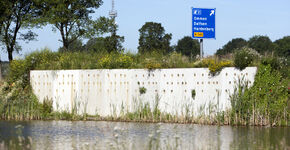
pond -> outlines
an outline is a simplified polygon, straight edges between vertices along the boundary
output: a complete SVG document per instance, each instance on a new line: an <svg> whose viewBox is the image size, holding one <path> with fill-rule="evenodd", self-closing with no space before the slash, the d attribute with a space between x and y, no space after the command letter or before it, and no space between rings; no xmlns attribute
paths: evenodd
<svg viewBox="0 0 290 150"><path fill-rule="evenodd" d="M207 125L185 124L145 123L112 122L98 121L26 121L22 122L10 121L0 121L0 149L75 149L133 149L131 150L140 149L213 149L290 149L290 127L246 127L224 126L213 126Z"/></svg>

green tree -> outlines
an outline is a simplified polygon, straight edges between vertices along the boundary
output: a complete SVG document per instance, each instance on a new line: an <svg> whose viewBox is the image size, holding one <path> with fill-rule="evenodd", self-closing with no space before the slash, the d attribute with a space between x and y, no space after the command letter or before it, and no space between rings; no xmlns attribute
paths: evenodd
<svg viewBox="0 0 290 150"><path fill-rule="evenodd" d="M92 38L88 40L85 46L85 49L88 51L100 52L105 51L104 41L104 37L95 37L97 38Z"/></svg>
<svg viewBox="0 0 290 150"><path fill-rule="evenodd" d="M178 41L176 48L175 47L176 52L180 52L180 53L189 57L192 58L196 56L200 53L200 45L198 41L193 39L189 36L186 36L184 37Z"/></svg>
<svg viewBox="0 0 290 150"><path fill-rule="evenodd" d="M77 39L75 40L69 45L68 50L71 51L83 51L85 49L81 40ZM65 52L66 51L64 47L61 47L57 50L60 52Z"/></svg>
<svg viewBox="0 0 290 150"><path fill-rule="evenodd" d="M280 56L282 56L289 57L290 55L290 36L286 36L281 39L277 40L274 42L276 45L276 54Z"/></svg>
<svg viewBox="0 0 290 150"><path fill-rule="evenodd" d="M0 42L3 43L8 54L8 57L9 61L13 61L13 52L17 52L21 50L21 48L18 44L17 40L22 40L27 42L35 39L36 35L36 34L31 31L32 27L33 27L37 24L37 20L40 19L39 9L37 9L34 5L33 1L29 0L13 0L5 1L7 0L1 1L1 7L6 7L0 9L6 14L1 14L1 29ZM24 32L20 33L20 29L24 29L28 32L22 33Z"/></svg>
<svg viewBox="0 0 290 150"><path fill-rule="evenodd" d="M220 56L225 55L231 53L235 52L234 51L234 50L241 48L245 46L247 46L247 41L245 39L241 38L237 38L233 39L223 46L222 49L217 50L216 55Z"/></svg>
<svg viewBox="0 0 290 150"><path fill-rule="evenodd" d="M93 38L88 41L85 46L86 50L90 51L99 52L105 52L103 51L110 52L122 52L124 50L122 46L122 42L124 42L124 37L122 37L118 35L114 35L114 36L101 37Z"/></svg>
<svg viewBox="0 0 290 150"><path fill-rule="evenodd" d="M161 23L150 22L146 22L139 30L140 34L139 42L139 46L138 49L140 53L149 52L151 52L155 50L161 50L161 52L166 53L170 52L172 49L170 46L170 41L172 37L172 34L165 34L165 30L162 26Z"/></svg>
<svg viewBox="0 0 290 150"><path fill-rule="evenodd" d="M90 38L94 36L109 32L109 28L113 26L113 20L103 17L101 17L96 20L92 20L91 14L95 13L95 9L99 8L103 4L102 0L38 0L39 7L41 7L43 11L43 21L53 25L54 26L53 30L55 31L58 30L61 35L61 41L65 50L69 50L69 45L78 39L86 38Z"/></svg>
<svg viewBox="0 0 290 150"><path fill-rule="evenodd" d="M271 40L270 40L268 36L263 36L258 35L251 37L248 42L248 45L249 47L254 49L261 54L263 54L267 52L271 52L274 51L274 45Z"/></svg>

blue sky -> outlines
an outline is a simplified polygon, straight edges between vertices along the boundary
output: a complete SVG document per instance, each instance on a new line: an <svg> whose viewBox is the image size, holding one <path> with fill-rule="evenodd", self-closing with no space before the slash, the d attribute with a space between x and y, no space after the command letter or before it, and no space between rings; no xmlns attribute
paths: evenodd
<svg viewBox="0 0 290 150"><path fill-rule="evenodd" d="M119 26L118 34L125 37L125 41L123 44L127 51L137 52L139 33L138 31L142 26L146 22L152 21L161 23L167 33L172 33L173 36L171 44L176 44L178 40L185 36L191 36L191 7L210 8L216 8L216 39L204 40L204 50L206 55L214 54L218 48L220 48L229 41L234 38L241 37L247 40L254 35L268 35L272 41L274 41L285 36L290 35L290 0L115 0L115 8L118 12L117 22ZM27 44L23 42L19 42L23 49L19 54L15 54L15 57L22 57L27 53L47 47L54 51L55 51L63 44L59 41L60 37L59 32L53 32L50 26L46 26L41 29L34 30L38 35L37 41L33 41ZM95 19L99 16L107 16L111 8L111 0L103 0L104 4L99 8L93 16ZM7 60L7 53L1 50L1 60Z"/></svg>

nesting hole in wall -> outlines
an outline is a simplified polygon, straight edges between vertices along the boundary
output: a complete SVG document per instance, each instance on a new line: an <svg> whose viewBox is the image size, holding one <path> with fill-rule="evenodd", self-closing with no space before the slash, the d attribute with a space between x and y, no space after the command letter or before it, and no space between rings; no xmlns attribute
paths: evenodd
<svg viewBox="0 0 290 150"><path fill-rule="evenodd" d="M246 73L246 76L248 76L248 73Z"/></svg>
<svg viewBox="0 0 290 150"><path fill-rule="evenodd" d="M231 84L231 81L229 81L229 84Z"/></svg>
<svg viewBox="0 0 290 150"><path fill-rule="evenodd" d="M207 83L210 84L210 81Z"/></svg>
<svg viewBox="0 0 290 150"><path fill-rule="evenodd" d="M236 76L236 73L234 73L234 76Z"/></svg>
<svg viewBox="0 0 290 150"><path fill-rule="evenodd" d="M204 82L201 83L204 84Z"/></svg>
<svg viewBox="0 0 290 150"><path fill-rule="evenodd" d="M171 82L171 85L173 85L173 82Z"/></svg>
<svg viewBox="0 0 290 150"><path fill-rule="evenodd" d="M185 94L187 91L188 90L184 90Z"/></svg>
<svg viewBox="0 0 290 150"><path fill-rule="evenodd" d="M195 72L194 74L194 78L196 76Z"/></svg>
<svg viewBox="0 0 290 150"><path fill-rule="evenodd" d="M166 77L165 73L164 76L165 77Z"/></svg>
<svg viewBox="0 0 290 150"><path fill-rule="evenodd" d="M171 90L171 93L173 93L173 90Z"/></svg>
<svg viewBox="0 0 290 150"><path fill-rule="evenodd" d="M140 82L138 80L137 84L140 85Z"/></svg>
<svg viewBox="0 0 290 150"><path fill-rule="evenodd" d="M196 83L199 85L199 82Z"/></svg>
<svg viewBox="0 0 290 150"><path fill-rule="evenodd" d="M157 90L154 91L157 93Z"/></svg>
<svg viewBox="0 0 290 150"><path fill-rule="evenodd" d="M167 86L169 83L170 82L166 82Z"/></svg>
<svg viewBox="0 0 290 150"><path fill-rule="evenodd" d="M179 77L179 74L177 74L177 77Z"/></svg>
<svg viewBox="0 0 290 150"><path fill-rule="evenodd" d="M204 76L204 74L201 75Z"/></svg>
<svg viewBox="0 0 290 150"><path fill-rule="evenodd" d="M204 91L205 90L202 90L202 94Z"/></svg>
<svg viewBox="0 0 290 150"><path fill-rule="evenodd" d="M228 76L228 73L224 74L227 76Z"/></svg>
<svg viewBox="0 0 290 150"><path fill-rule="evenodd" d="M136 77L138 77L137 73L135 76Z"/></svg>

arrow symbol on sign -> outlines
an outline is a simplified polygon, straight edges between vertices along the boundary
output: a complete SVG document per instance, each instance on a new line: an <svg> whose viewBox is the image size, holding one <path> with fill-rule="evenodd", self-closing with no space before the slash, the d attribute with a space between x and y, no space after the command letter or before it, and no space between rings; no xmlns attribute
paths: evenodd
<svg viewBox="0 0 290 150"><path fill-rule="evenodd" d="M212 10L211 11L210 16L214 15L214 12L216 11Z"/></svg>

